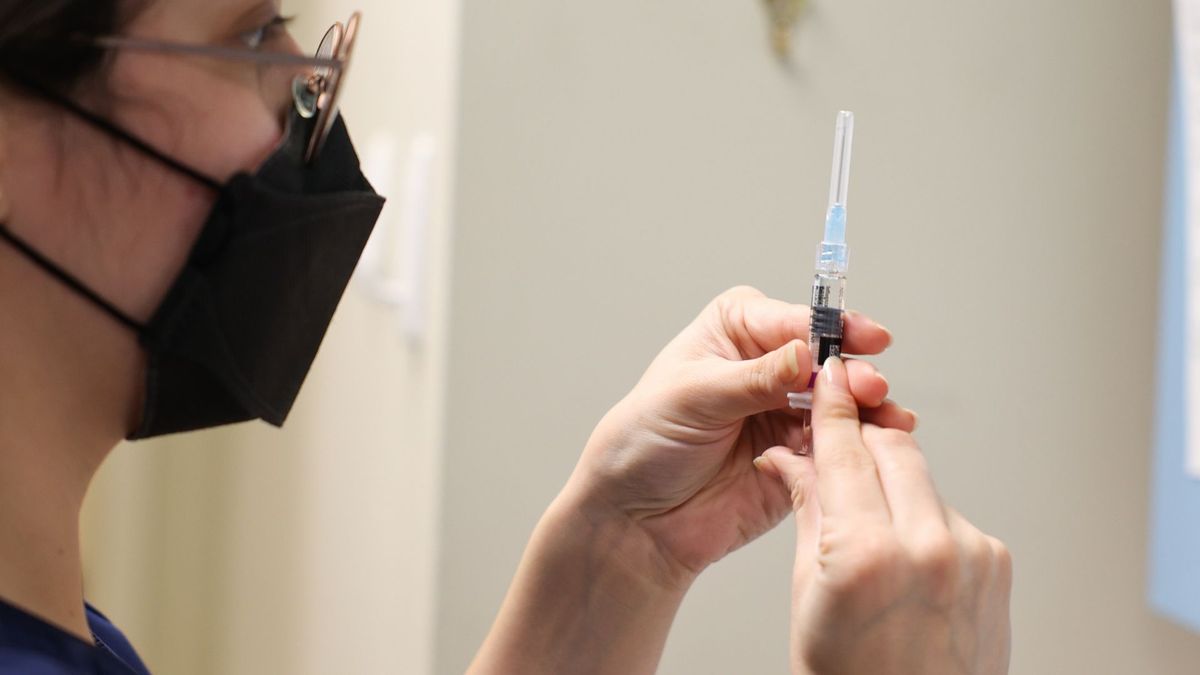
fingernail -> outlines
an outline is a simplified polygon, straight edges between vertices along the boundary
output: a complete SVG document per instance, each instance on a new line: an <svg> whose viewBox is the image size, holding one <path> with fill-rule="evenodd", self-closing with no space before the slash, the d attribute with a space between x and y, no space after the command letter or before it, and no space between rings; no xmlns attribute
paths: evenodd
<svg viewBox="0 0 1200 675"><path fill-rule="evenodd" d="M913 410L909 409L908 412L913 416L914 420L913 428L914 432L920 425L920 416Z"/></svg>
<svg viewBox="0 0 1200 675"><path fill-rule="evenodd" d="M880 372L876 371L875 373L876 377L882 381L884 385L890 389L890 384L886 377Z"/></svg>
<svg viewBox="0 0 1200 675"><path fill-rule="evenodd" d="M822 370L827 385L832 386L843 391L848 390L848 385L845 365L839 357L831 357L826 360Z"/></svg>
<svg viewBox="0 0 1200 675"><path fill-rule="evenodd" d="M797 340L788 345L786 362L790 379L795 380L800 374L800 367L797 355L797 351L801 343Z"/></svg>
<svg viewBox="0 0 1200 675"><path fill-rule="evenodd" d="M766 461L764 457L760 456L754 458L753 463L755 469L761 472L765 472L764 465Z"/></svg>

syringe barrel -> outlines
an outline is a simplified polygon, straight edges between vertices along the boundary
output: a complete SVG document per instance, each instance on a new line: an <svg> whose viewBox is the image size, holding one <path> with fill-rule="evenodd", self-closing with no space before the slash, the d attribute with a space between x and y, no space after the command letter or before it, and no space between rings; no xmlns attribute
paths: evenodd
<svg viewBox="0 0 1200 675"><path fill-rule="evenodd" d="M843 322L845 287L846 279L844 275L822 273L818 272L814 277L812 292L809 347L813 358L814 371L822 366L829 357L841 357L844 326Z"/></svg>

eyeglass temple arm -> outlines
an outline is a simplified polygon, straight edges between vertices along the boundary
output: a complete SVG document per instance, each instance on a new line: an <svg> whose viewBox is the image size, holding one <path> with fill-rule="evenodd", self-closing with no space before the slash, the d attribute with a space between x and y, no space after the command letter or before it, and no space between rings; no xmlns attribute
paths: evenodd
<svg viewBox="0 0 1200 675"><path fill-rule="evenodd" d="M116 48L155 52L203 56L229 60L249 61L261 64L317 67L334 69L340 71L343 66L342 61L292 54L268 52L259 52L243 49L204 45L187 44L118 36L93 37L90 42L99 47L110 49Z"/></svg>

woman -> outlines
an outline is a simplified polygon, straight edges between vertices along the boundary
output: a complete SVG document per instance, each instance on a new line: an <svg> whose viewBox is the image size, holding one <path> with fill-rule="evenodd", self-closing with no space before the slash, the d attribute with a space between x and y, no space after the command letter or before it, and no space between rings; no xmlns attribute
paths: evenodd
<svg viewBox="0 0 1200 675"><path fill-rule="evenodd" d="M0 467L0 673L144 673L146 669L118 630L83 601L78 513L90 479L122 438L144 438L253 419L283 424L383 202L362 177L336 103L358 19L332 31L316 59L301 56L273 2L249 0L0 0ZM867 362L831 360L815 382L814 456L797 456L800 421L786 410L786 393L808 386L807 311L741 287L719 296L655 359L638 385L598 424L571 478L539 524L501 611L471 670L476 673L642 673L654 671L675 612L690 584L706 567L796 513L798 541L793 591L792 662L796 673L1000 674L1008 669L1010 559L1003 546L942 506L913 438L916 416L887 399L888 384ZM848 314L846 351L876 355L890 344L889 332L862 315Z"/></svg>

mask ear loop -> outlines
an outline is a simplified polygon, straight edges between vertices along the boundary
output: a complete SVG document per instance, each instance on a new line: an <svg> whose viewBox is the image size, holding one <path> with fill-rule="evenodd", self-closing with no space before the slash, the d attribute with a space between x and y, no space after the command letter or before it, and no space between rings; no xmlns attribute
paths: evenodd
<svg viewBox="0 0 1200 675"><path fill-rule="evenodd" d="M102 117L85 108L61 93L34 80L7 66L0 66L0 70L9 79L44 99L60 106L94 127L125 142L136 149L153 158L165 166L217 192L223 188L222 183L199 171L163 153L149 144Z"/></svg>
<svg viewBox="0 0 1200 675"><path fill-rule="evenodd" d="M0 222L0 237L6 241L33 262L62 283L86 298L108 314L113 318L139 335L143 334L146 330L145 326L135 320L108 301L101 297L76 278L48 259L40 253L12 234L6 225Z"/></svg>
<svg viewBox="0 0 1200 675"><path fill-rule="evenodd" d="M125 142L171 169L217 192L222 189L222 184L199 171L162 153L155 148L112 123L79 105L68 97L27 77L7 66L0 66L4 76L38 96L60 106L96 128ZM75 277L14 235L4 223L0 222L0 237L53 277L88 300L140 336L144 336L147 331L145 326L90 289Z"/></svg>

